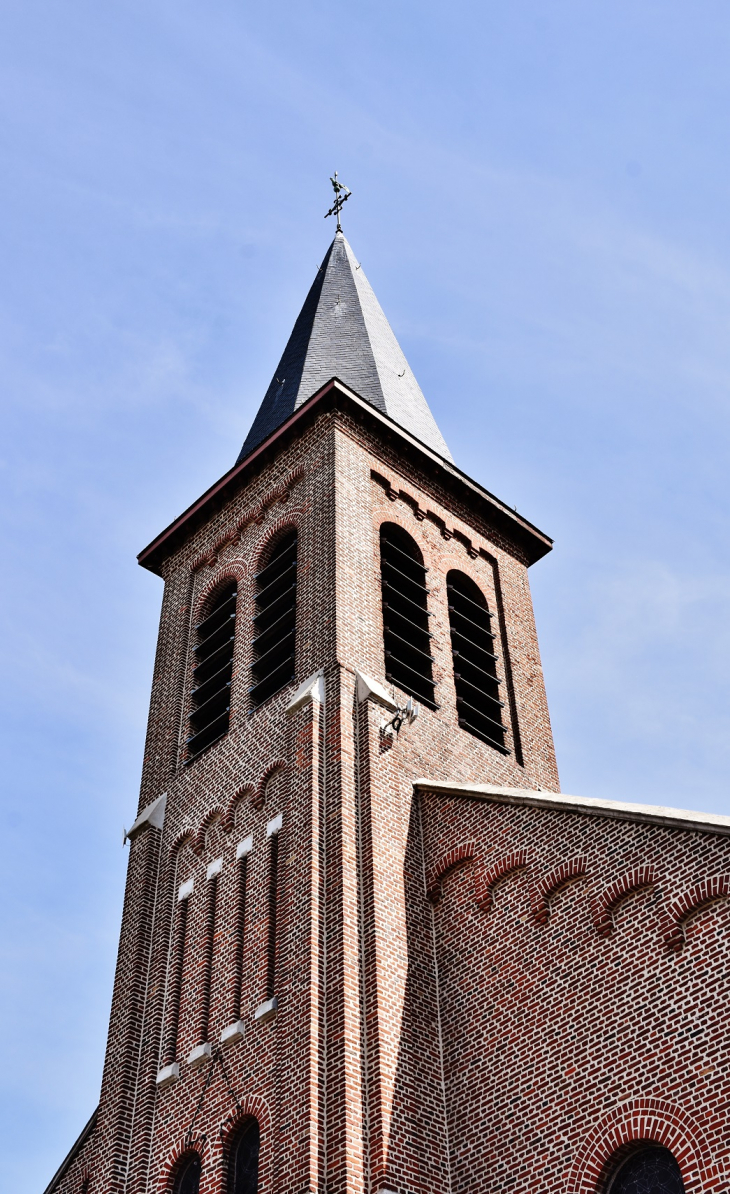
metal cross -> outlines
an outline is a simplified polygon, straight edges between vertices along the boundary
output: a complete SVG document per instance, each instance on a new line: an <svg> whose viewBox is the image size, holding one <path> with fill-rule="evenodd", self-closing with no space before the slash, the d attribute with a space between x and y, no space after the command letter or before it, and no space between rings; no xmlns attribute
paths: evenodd
<svg viewBox="0 0 730 1194"><path fill-rule="evenodd" d="M343 184L338 179L338 174L335 170L334 177L330 179L335 195L335 200L332 206L325 216L326 218L334 214L337 219L337 231L342 232L340 216L341 209L345 202L351 195L351 191Z"/></svg>

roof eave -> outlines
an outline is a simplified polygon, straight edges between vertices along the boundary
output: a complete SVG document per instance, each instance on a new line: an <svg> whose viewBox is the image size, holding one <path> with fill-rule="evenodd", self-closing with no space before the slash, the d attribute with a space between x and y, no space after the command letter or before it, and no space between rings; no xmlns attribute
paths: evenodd
<svg viewBox="0 0 730 1194"><path fill-rule="evenodd" d="M488 521L518 542L525 552L529 564L536 562L552 549L553 541L536 527L507 506L454 465L403 428L387 415L375 408L336 378L332 379L305 402L243 460L236 464L150 543L137 557L140 565L161 576L160 567L163 560L215 505L219 506L247 481L250 474L304 423L314 416L328 399L333 405L345 404L368 423L377 425L389 436L397 436L400 445L406 444L421 457L427 456L449 488L455 488L483 507Z"/></svg>
<svg viewBox="0 0 730 1194"><path fill-rule="evenodd" d="M413 780L413 790L451 798L459 798L530 807L615 820L649 823L672 829L730 836L730 817L721 815L638 803L613 801L555 793L542 790L521 789L487 784L474 784L424 779Z"/></svg>

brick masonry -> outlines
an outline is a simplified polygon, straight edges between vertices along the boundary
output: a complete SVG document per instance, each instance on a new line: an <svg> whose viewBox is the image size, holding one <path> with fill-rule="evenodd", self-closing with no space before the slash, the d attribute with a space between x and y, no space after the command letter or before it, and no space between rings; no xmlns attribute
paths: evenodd
<svg viewBox="0 0 730 1194"><path fill-rule="evenodd" d="M666 1143L676 1152L688 1192L728 1190L728 957L730 845L722 832L704 832L428 789L427 780L557 793L559 786L528 582L525 537L448 479L434 458L346 400L312 409L149 557L165 584L139 809L167 793L164 825L143 827L133 836L98 1120L49 1188L66 1194L171 1191L178 1160L191 1148L201 1153L203 1194L226 1191L228 1153L238 1125L255 1115L261 1131L260 1194L583 1192L603 1190L612 1158L641 1136ZM357 698L357 670L385 683L378 547L381 524L394 521L418 542L428 573L437 711L425 709L394 738L383 733L386 708ZM495 615L508 753L503 755L458 727L450 648L445 574L456 567L478 583ZM249 704L254 572L272 537L293 524L299 533L296 681L252 712ZM184 749L191 675L192 628L215 587L234 576L239 584L230 732L188 765ZM257 1017L268 991L271 841L266 828L280 814L273 1018ZM321 668L323 689L287 713L295 688ZM196 1068L187 1060L202 1041L206 1004L212 1057ZM248 838L244 927L240 922L240 844ZM221 1046L221 1032L241 1020L243 1037ZM180 1078L160 1086L157 1073L175 1062ZM178 889L192 878L183 913ZM176 1034L176 974L181 974Z"/></svg>

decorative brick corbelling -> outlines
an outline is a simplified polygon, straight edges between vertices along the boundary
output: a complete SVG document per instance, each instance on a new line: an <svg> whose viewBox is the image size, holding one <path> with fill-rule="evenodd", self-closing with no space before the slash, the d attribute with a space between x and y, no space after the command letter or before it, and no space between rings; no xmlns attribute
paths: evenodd
<svg viewBox="0 0 730 1194"><path fill-rule="evenodd" d="M656 885L658 880L655 868L649 864L633 869L615 880L594 902L593 913L594 928L599 935L606 937L611 935L614 930L613 914L618 905L633 892Z"/></svg>
<svg viewBox="0 0 730 1194"><path fill-rule="evenodd" d="M492 906L493 888L500 880L515 872L523 870L529 865L528 852L523 849L504 856L494 863L486 870L480 867L477 868L475 881L475 892L476 902L481 911L489 912Z"/></svg>
<svg viewBox="0 0 730 1194"><path fill-rule="evenodd" d="M252 803L255 808L259 808L263 806L265 799L266 786L269 782L276 774L284 772L286 765L283 760L277 760L268 766L260 778L257 785L255 794L252 799Z"/></svg>
<svg viewBox="0 0 730 1194"><path fill-rule="evenodd" d="M225 833L229 833L233 827L233 822L228 809L217 804L207 812L203 818L198 829L193 847L196 854L200 856L204 850L207 831L217 819Z"/></svg>
<svg viewBox="0 0 730 1194"><path fill-rule="evenodd" d="M493 557L485 548L476 546L471 537L458 528L449 528L443 518L432 510L421 506L418 500L402 488L396 488L392 481L372 468L371 473L372 480L384 489L388 498L392 503L400 500L409 506L418 521L428 520L437 526L442 536L446 540L455 539L462 544L470 558L475 559L479 556L490 561Z"/></svg>
<svg viewBox="0 0 730 1194"><path fill-rule="evenodd" d="M253 782L247 782L238 787L228 804L226 814L232 825L234 825L237 806L246 800L253 805L256 799L257 789L257 785Z"/></svg>
<svg viewBox="0 0 730 1194"><path fill-rule="evenodd" d="M242 532L252 523L260 524L269 508L276 502L286 503L294 486L304 476L305 470L301 465L290 472L280 484L268 491L266 495L239 518L234 527L217 538L209 548L192 562L190 570L194 572L205 566L214 566L221 552L228 546L239 541Z"/></svg>
<svg viewBox="0 0 730 1194"><path fill-rule="evenodd" d="M719 875L701 881L683 893L671 903L667 911L663 936L664 944L670 950L680 950L685 942L685 923L692 913L706 906L730 895L730 875Z"/></svg>
<svg viewBox="0 0 730 1194"><path fill-rule="evenodd" d="M563 862L538 881L534 889L532 905L532 915L536 924L546 924L550 915L549 898L568 884L586 876L588 863L585 855Z"/></svg>
<svg viewBox="0 0 730 1194"><path fill-rule="evenodd" d="M612 1161L620 1151L635 1142L650 1141L668 1148L676 1158L682 1173L686 1194L709 1194L726 1190L723 1167L712 1160L712 1153L702 1128L682 1108L660 1099L644 1098L626 1102L613 1109L590 1132L577 1153L567 1185L568 1194L603 1194L612 1175Z"/></svg>
<svg viewBox="0 0 730 1194"><path fill-rule="evenodd" d="M439 859L428 871L426 877L426 897L432 904L438 904L442 896L442 880L448 871L466 861L472 860L476 857L477 851L476 842L469 841L452 848L443 854Z"/></svg>

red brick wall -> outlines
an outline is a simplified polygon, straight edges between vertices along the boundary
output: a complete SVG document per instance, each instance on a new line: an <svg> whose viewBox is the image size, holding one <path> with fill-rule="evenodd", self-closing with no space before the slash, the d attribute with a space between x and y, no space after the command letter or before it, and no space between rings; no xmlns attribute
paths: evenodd
<svg viewBox="0 0 730 1194"><path fill-rule="evenodd" d="M697 885L728 867L722 839L564 814L413 795L413 781L420 778L559 789L524 555L445 491L426 457L422 471L403 464L398 447L339 413L321 415L168 556L163 565L165 584L139 808L168 793L164 828L144 828L131 843L126 902L97 1130L56 1188L77 1194L84 1167L93 1172L92 1191L164 1191L187 1147L201 1151L203 1194L224 1191L228 1148L238 1123L255 1114L261 1129L261 1194L467 1191L595 1189L609 1138L621 1144L649 1098L661 1101L663 1131L682 1134L682 1162L694 1189L724 1189L701 1169L720 1148L720 1057L702 1052L718 1027L701 1002L709 987L722 1007L718 910L700 916L682 947L684 906L711 890ZM356 669L384 681L378 545L381 522L395 521L417 539L428 568L438 711L426 710L394 740L383 736L384 708L356 701ZM508 756L457 727L444 578L455 567L475 579L496 615ZM289 524L298 527L297 681L252 712L248 700L254 572L270 537ZM187 766L184 751L191 673L191 629L210 591L233 575L239 587L230 733ZM197 1036L210 936L208 863L222 857L213 934L209 1040L214 1047L232 1018L237 895L236 846L251 834L240 1012L245 1038L196 1071L186 1062ZM189 898L177 1052L181 1080L162 1090L155 1083L169 1033L179 884L192 875L195 889ZM257 1023L253 1014L266 995L270 842L266 822L281 814L275 1020ZM284 713L296 685L322 668L327 699ZM627 887L657 875L656 885L627 896Z"/></svg>
<svg viewBox="0 0 730 1194"><path fill-rule="evenodd" d="M723 898L690 911L681 948L670 948L678 918L688 913L681 895L705 879L730 872L730 843L726 837L564 812L426 795L421 799L426 869L442 871L440 899L435 914L454 1190L593 1192L614 1148L643 1135L670 1145L680 1161L687 1191L728 1190L728 1015L730 1011L730 904ZM492 902L479 904L487 876L498 874L500 861L518 857L518 870L511 865L491 886ZM474 855L443 871L464 843L475 843ZM712 898L707 888L694 898Z"/></svg>

